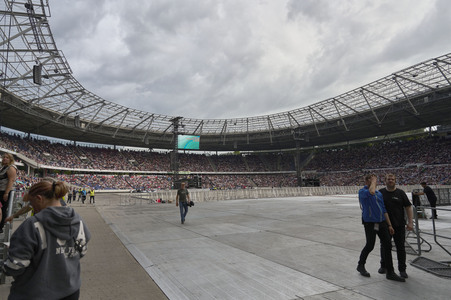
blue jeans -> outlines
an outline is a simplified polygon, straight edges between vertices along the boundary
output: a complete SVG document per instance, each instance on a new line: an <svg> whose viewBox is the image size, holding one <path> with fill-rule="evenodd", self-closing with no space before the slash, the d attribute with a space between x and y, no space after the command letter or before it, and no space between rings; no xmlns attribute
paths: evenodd
<svg viewBox="0 0 451 300"><path fill-rule="evenodd" d="M186 202L181 202L180 200L179 204L181 220L183 223L185 220L185 218L188 212L188 203Z"/></svg>

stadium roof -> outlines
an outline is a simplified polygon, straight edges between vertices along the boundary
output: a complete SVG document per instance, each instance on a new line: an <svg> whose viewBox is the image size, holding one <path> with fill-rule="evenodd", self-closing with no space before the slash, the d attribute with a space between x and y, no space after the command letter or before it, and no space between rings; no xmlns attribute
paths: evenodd
<svg viewBox="0 0 451 300"><path fill-rule="evenodd" d="M57 49L48 21L49 13L48 1L9 1L5 0L1 5L0 33L2 37L0 52L1 65L0 76L0 125L26 132L82 142L165 149L174 149L174 134L200 135L200 150L211 151L239 151L289 149L298 146L305 147L335 143L383 135L437 125L451 124L451 53L419 63L343 94L294 110L261 116L231 119L196 119L164 115L132 109L106 100L85 89L72 75L72 71L61 50Z"/></svg>

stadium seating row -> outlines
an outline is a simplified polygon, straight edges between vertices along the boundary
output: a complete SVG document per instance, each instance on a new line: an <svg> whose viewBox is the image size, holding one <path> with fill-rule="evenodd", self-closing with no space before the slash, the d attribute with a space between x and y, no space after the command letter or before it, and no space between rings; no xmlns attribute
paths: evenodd
<svg viewBox="0 0 451 300"><path fill-rule="evenodd" d="M414 139L404 140L392 140L371 144L332 148L315 151L312 157L308 151L302 152L301 159L304 163L302 178L316 180L323 186L361 185L362 175L370 171L377 173L381 180L388 171L398 176L398 183L404 185L417 184L421 181L426 181L430 184L449 184L451 171L451 140L437 137L419 137ZM55 176L77 186L90 187L97 189L130 189L143 191L172 188L172 177L163 173L170 172L170 152L128 150L98 145L94 146L82 146L71 143L52 142L51 140L32 138L0 131L0 147L23 155L43 165L55 168L61 168L101 170L111 172L85 172L81 174L54 172ZM234 189L239 188L297 186L294 158L294 152L280 152L278 153L238 154L201 154L179 153L180 172L202 173L202 187L212 189ZM27 174L21 170L18 180L19 184L26 186L37 180L42 175ZM119 170L129 172L133 175L118 175L113 173ZM150 173L145 175L132 174L136 171L145 171ZM242 174L248 172L260 172L264 174ZM232 174L210 174L219 172ZM281 171L286 173L274 174Z"/></svg>

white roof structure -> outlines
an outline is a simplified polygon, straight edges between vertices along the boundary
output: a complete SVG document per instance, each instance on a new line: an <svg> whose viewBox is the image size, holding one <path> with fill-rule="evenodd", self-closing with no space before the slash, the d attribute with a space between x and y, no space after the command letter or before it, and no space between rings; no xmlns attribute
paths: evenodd
<svg viewBox="0 0 451 300"><path fill-rule="evenodd" d="M50 16L48 1L3 1L0 5L0 32L1 36L0 51L1 68L0 73L1 98L0 107L3 112L0 118L0 125L23 131L79 141L155 148L172 149L175 127L181 124L184 134L201 136L201 150L267 150L294 148L299 141L302 145L310 146L386 134L450 122L451 108L450 101L451 53L422 62L350 91L305 107L269 115L231 119L194 119L137 110L111 102L87 90L74 78L70 66L61 50L57 49L48 20Z"/></svg>

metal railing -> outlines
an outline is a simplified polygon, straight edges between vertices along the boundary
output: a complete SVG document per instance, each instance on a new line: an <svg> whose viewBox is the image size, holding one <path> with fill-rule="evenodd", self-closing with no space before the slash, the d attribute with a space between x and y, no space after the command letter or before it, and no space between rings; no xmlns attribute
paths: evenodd
<svg viewBox="0 0 451 300"><path fill-rule="evenodd" d="M432 224L432 232L421 231L419 225L418 218L418 214L414 212L415 225L414 230L417 240L417 248L415 252L419 256L421 256L422 249L421 246L425 241L420 235L428 235L433 236L435 243L451 256L451 252L437 239L439 238L449 240L451 240L451 236L445 236L441 234L437 233L437 229L435 225L436 219L431 218ZM435 208L428 206L419 206L415 208L423 210L428 209L439 211L451 211L451 209L447 208ZM430 249L427 251L426 252L430 252ZM427 243L429 246L431 244Z"/></svg>
<svg viewBox="0 0 451 300"><path fill-rule="evenodd" d="M259 188L239 189L225 190L189 189L191 199L195 202L201 202L218 201L242 199L278 198L305 196L319 196L345 194L356 194L361 187L357 186L337 186L335 187L301 187L269 188ZM149 193L122 193L119 200L120 201L110 200L104 203L99 203L99 205L117 205L119 203L119 205L134 205L155 203L155 199L161 199L166 202L171 200L175 201L177 190L162 190Z"/></svg>

